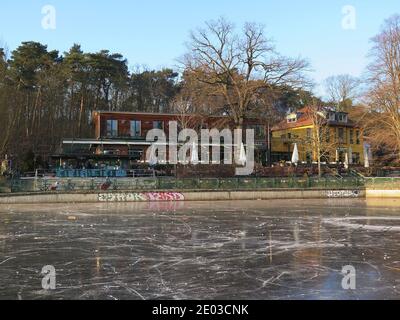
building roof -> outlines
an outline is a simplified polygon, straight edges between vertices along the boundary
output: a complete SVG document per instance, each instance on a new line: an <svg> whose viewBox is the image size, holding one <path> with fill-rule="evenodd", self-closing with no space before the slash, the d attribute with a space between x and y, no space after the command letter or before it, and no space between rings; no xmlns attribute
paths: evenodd
<svg viewBox="0 0 400 320"><path fill-rule="evenodd" d="M276 125L272 127L272 131L284 130L302 127L307 126L312 126L313 124L311 113L311 107L307 106L309 107L304 107L300 109L296 112L297 116L297 121L293 122L288 122L286 118ZM355 127L358 126L349 118L346 123L335 121L329 121L329 125L332 126ZM339 113L348 114L345 112L337 112ZM323 109L321 106L321 112Z"/></svg>
<svg viewBox="0 0 400 320"><path fill-rule="evenodd" d="M200 117L201 115L199 114L192 114L188 113L188 114L168 113L163 113L139 112L119 111L105 111L97 110L92 112L94 113L92 114L112 114L123 115L152 116L177 117L186 116ZM226 115L209 115L206 117L213 118L230 118L230 116Z"/></svg>
<svg viewBox="0 0 400 320"><path fill-rule="evenodd" d="M282 130L295 128L312 125L312 123L313 123L311 118L303 116L298 116L297 121L295 122L288 122L286 118L276 125L272 127L272 131Z"/></svg>
<svg viewBox="0 0 400 320"><path fill-rule="evenodd" d="M207 115L188 113L189 114L166 113L162 113L140 112L118 111L108 111L96 110L92 112L92 117L99 115L106 115L127 116L131 116L158 117L166 119L172 118L189 117L193 117L193 119L199 119L203 118L227 121L233 121L232 116L228 115ZM248 123L264 123L264 121L258 118L254 117L246 117L244 120ZM162 120L164 119L159 119Z"/></svg>

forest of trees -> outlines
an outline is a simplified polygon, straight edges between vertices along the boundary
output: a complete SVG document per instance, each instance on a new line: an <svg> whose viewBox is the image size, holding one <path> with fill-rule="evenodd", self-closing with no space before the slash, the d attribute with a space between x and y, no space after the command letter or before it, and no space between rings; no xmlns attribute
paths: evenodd
<svg viewBox="0 0 400 320"><path fill-rule="evenodd" d="M244 118L257 116L274 125L289 109L294 110L311 104L330 105L351 113L358 109L357 116L365 127L374 149L385 149L400 160L400 101L400 16L394 16L385 22L381 32L373 39L372 62L368 69L367 89L362 95L367 98L354 109L354 100L360 98L360 80L347 75L331 76L324 82L329 99L325 104L312 93L313 84L308 80L309 63L304 59L281 56L275 49L274 43L266 36L263 26L247 22L239 31L228 21L221 18L193 31L187 43L187 50L179 61L181 66L179 71L169 69L151 70L144 68L130 69L123 55L105 50L93 53L83 51L80 45L74 44L67 52L51 51L43 44L36 42L23 42L14 51L9 51L5 45L0 45L0 159L6 155L14 160L14 165L26 165L20 169L31 169L34 162L40 163L57 150L63 138L89 138L94 134L90 119L93 110L117 111L190 113L209 115L229 115L237 127L241 127Z"/></svg>
<svg viewBox="0 0 400 320"><path fill-rule="evenodd" d="M9 54L4 48L0 49L0 158L6 154L20 159L33 154L40 156L50 154L58 147L62 138L69 137L75 138L92 136L89 118L93 110L167 112L171 102L179 91L178 73L168 69L152 71L129 72L126 59L120 54L113 54L106 50L95 53L84 53L79 45L75 45L67 52L61 55L58 51L49 51L45 45L35 42L25 42Z"/></svg>
<svg viewBox="0 0 400 320"><path fill-rule="evenodd" d="M120 54L105 50L95 53L83 52L79 44L73 45L69 51L62 54L57 51L49 51L46 45L35 42L24 42L11 53L5 48L0 48L0 159L6 155L24 165L44 162L45 158L57 150L63 138L75 138L92 137L93 131L90 121L90 114L95 110L150 112L182 112L182 105L185 113L230 114L229 106L204 83L200 82L188 68L180 74L171 69L151 70L141 69L129 71L127 60ZM287 110L307 103L307 98L311 99L311 93L282 83L271 84L267 87L258 85L260 95L258 113L270 118L278 117ZM270 114L273 108L274 115Z"/></svg>

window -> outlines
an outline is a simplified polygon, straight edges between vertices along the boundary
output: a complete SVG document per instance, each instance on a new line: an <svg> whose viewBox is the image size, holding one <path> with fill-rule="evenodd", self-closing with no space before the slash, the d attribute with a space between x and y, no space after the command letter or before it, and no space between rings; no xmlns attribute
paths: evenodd
<svg viewBox="0 0 400 320"><path fill-rule="evenodd" d="M347 114L343 113L338 113L336 117L337 121L339 122L346 123L347 121Z"/></svg>
<svg viewBox="0 0 400 320"><path fill-rule="evenodd" d="M360 143L360 132L358 129L356 132L356 144L359 145Z"/></svg>
<svg viewBox="0 0 400 320"><path fill-rule="evenodd" d="M140 137L141 135L141 121L137 121L135 120L130 122L130 133L131 137Z"/></svg>
<svg viewBox="0 0 400 320"><path fill-rule="evenodd" d="M350 130L349 136L350 134L350 144L354 144L354 134L353 130Z"/></svg>
<svg viewBox="0 0 400 320"><path fill-rule="evenodd" d="M335 113L333 112L329 112L329 113L328 117L330 121L335 121Z"/></svg>
<svg viewBox="0 0 400 320"><path fill-rule="evenodd" d="M339 160L338 158L339 162L344 163L345 161L345 154L348 153L342 150L338 150Z"/></svg>
<svg viewBox="0 0 400 320"><path fill-rule="evenodd" d="M153 121L153 129L158 129L162 130L164 129L164 125L163 121L161 121L155 120L157 121Z"/></svg>
<svg viewBox="0 0 400 320"><path fill-rule="evenodd" d="M329 143L330 141L330 130L328 126L326 129L326 143Z"/></svg>
<svg viewBox="0 0 400 320"><path fill-rule="evenodd" d="M311 134L312 132L311 128L308 128L307 131L307 138L311 138Z"/></svg>
<svg viewBox="0 0 400 320"><path fill-rule="evenodd" d="M118 137L118 121L116 120L107 120L107 127L106 136L109 137Z"/></svg>
<svg viewBox="0 0 400 320"><path fill-rule="evenodd" d="M254 133L255 139L260 140L266 139L265 138L265 130L264 125L250 125L246 127L248 128L246 129L254 130Z"/></svg>
<svg viewBox="0 0 400 320"><path fill-rule="evenodd" d="M296 113L292 113L288 115L287 116L287 121L288 123L292 123L297 122L297 115Z"/></svg>
<svg viewBox="0 0 400 320"><path fill-rule="evenodd" d="M353 164L360 164L360 154L358 153L352 153L352 160Z"/></svg>
<svg viewBox="0 0 400 320"><path fill-rule="evenodd" d="M344 128L338 128L338 133L339 143L344 143L344 137L345 139L344 134Z"/></svg>
<svg viewBox="0 0 400 320"><path fill-rule="evenodd" d="M130 149L128 154L129 154L130 159L134 161L138 161L142 160L143 156L143 150L139 149Z"/></svg>
<svg viewBox="0 0 400 320"><path fill-rule="evenodd" d="M330 158L330 153L328 152L322 152L320 159L321 163L322 162L328 163Z"/></svg>

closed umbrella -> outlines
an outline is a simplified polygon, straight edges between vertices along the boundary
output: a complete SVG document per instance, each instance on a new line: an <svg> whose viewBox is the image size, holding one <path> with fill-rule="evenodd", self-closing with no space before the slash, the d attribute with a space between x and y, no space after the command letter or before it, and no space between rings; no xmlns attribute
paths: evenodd
<svg viewBox="0 0 400 320"><path fill-rule="evenodd" d="M293 152L291 162L297 165L297 164L299 161L299 155L297 143L295 143Z"/></svg>
<svg viewBox="0 0 400 320"><path fill-rule="evenodd" d="M336 149L335 162L339 162L339 151L337 150Z"/></svg>
<svg viewBox="0 0 400 320"><path fill-rule="evenodd" d="M247 160L245 149L243 142L242 141L241 146L239 156L238 164L244 166L246 164Z"/></svg>
<svg viewBox="0 0 400 320"><path fill-rule="evenodd" d="M349 157L347 151L345 154L345 161L344 166L347 170L349 167Z"/></svg>
<svg viewBox="0 0 400 320"><path fill-rule="evenodd" d="M150 166L154 166L157 165L158 161L158 160L155 153L156 149L154 145L152 145L149 152L150 152L148 160L148 162Z"/></svg>
<svg viewBox="0 0 400 320"><path fill-rule="evenodd" d="M191 164L196 165L199 163L198 148L196 143L194 141L193 143L191 153Z"/></svg>
<svg viewBox="0 0 400 320"><path fill-rule="evenodd" d="M365 149L364 154L364 164L365 168L369 168L370 167L369 158L369 153L367 149Z"/></svg>

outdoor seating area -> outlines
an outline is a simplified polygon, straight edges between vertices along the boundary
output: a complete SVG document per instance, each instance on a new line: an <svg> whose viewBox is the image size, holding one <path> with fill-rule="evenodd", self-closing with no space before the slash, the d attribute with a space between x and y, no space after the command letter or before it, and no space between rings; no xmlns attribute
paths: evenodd
<svg viewBox="0 0 400 320"><path fill-rule="evenodd" d="M74 178L81 177L79 178L96 177L126 177L128 176L128 172L129 171L120 169L116 170L106 169L57 169L56 172L56 176L62 178L67 177Z"/></svg>

